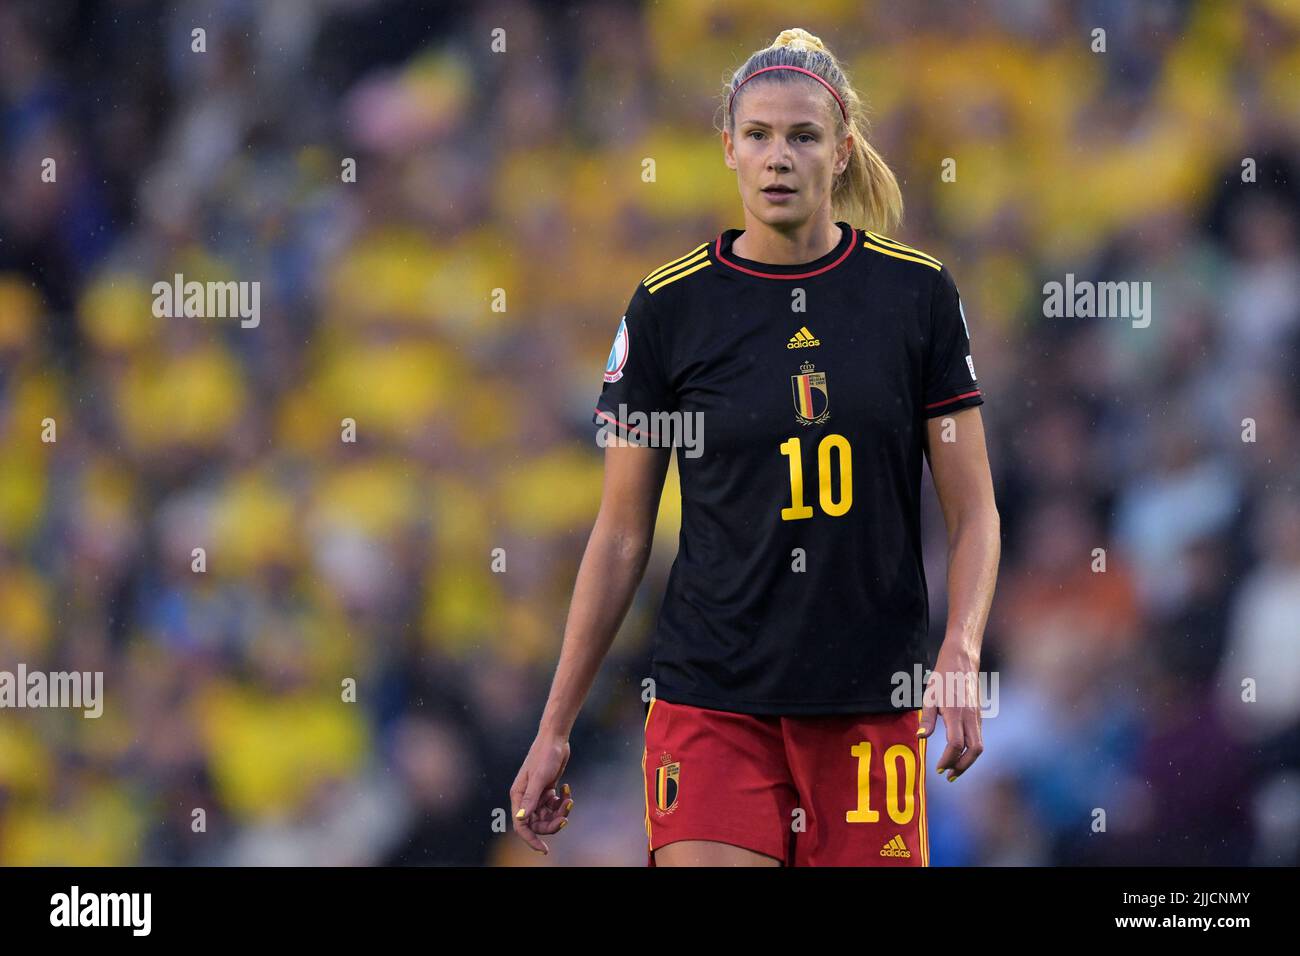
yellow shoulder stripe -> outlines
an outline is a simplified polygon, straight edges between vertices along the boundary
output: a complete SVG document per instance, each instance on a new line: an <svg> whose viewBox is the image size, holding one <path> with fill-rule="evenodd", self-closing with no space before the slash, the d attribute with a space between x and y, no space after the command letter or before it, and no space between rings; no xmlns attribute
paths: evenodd
<svg viewBox="0 0 1300 956"><path fill-rule="evenodd" d="M942 262L936 258L920 250L874 232L864 231L876 244L911 254L930 261L937 266L942 266Z"/></svg>
<svg viewBox="0 0 1300 956"><path fill-rule="evenodd" d="M648 287L648 291L652 294L664 286L683 278L688 275L701 269L711 266L712 264L706 257L704 260L685 269L658 281Z"/></svg>
<svg viewBox="0 0 1300 956"><path fill-rule="evenodd" d="M896 258L921 264L939 271L942 267L929 257L923 258L919 256L908 254L877 245L869 239L864 242L864 247L878 253Z"/></svg>
<svg viewBox="0 0 1300 956"><path fill-rule="evenodd" d="M685 255L662 265L651 272L643 280L643 284L648 284L662 277L668 272L698 260L706 249L709 243L704 242Z"/></svg>

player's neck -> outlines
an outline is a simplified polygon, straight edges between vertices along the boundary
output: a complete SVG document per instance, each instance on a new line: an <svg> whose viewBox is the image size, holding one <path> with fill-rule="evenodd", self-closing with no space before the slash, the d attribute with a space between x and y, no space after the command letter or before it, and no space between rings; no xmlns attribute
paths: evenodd
<svg viewBox="0 0 1300 956"><path fill-rule="evenodd" d="M793 265L814 261L835 249L842 237L840 227L827 216L818 217L793 230L783 230L763 223L747 216L746 228L733 242L731 248L735 255L746 260L773 265Z"/></svg>

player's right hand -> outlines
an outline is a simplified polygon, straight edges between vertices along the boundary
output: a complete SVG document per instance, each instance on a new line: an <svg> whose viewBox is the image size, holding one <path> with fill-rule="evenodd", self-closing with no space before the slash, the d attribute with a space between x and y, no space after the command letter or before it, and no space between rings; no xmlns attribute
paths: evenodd
<svg viewBox="0 0 1300 956"><path fill-rule="evenodd" d="M538 834L555 834L566 825L573 805L570 788L567 782L558 792L556 787L569 759L570 749L568 739L539 735L535 740L511 788L511 810L514 829L533 849L544 854L549 853L549 848Z"/></svg>

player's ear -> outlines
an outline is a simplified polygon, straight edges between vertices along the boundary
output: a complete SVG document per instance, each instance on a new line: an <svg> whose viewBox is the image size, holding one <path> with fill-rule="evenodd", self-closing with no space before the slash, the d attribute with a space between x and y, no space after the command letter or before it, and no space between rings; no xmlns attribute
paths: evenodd
<svg viewBox="0 0 1300 956"><path fill-rule="evenodd" d="M852 133L847 133L844 139L839 145L837 151L837 174L842 173L846 170L851 158L854 145L854 141Z"/></svg>
<svg viewBox="0 0 1300 956"><path fill-rule="evenodd" d="M721 135L724 152L724 162L729 169L737 169L732 141L729 133L726 129L722 129Z"/></svg>

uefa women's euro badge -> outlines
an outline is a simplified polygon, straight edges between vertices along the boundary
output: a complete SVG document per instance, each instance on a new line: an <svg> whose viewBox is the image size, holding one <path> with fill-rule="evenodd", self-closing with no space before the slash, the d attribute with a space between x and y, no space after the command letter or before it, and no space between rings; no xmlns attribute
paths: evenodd
<svg viewBox="0 0 1300 956"><path fill-rule="evenodd" d="M815 364L805 362L800 367L801 374L791 376L794 403L797 419L802 425L820 424L829 419L829 404L826 372L815 372Z"/></svg>
<svg viewBox="0 0 1300 956"><path fill-rule="evenodd" d="M629 339L625 314L616 333L613 345L608 356L606 368L604 372L604 382L609 383L616 382L623 377L623 370L628 357L629 345Z"/></svg>

